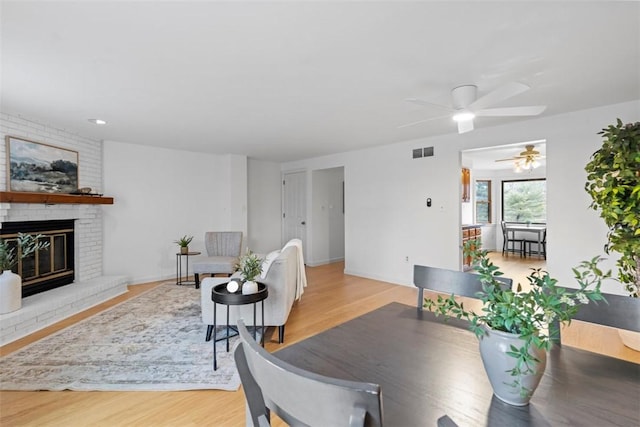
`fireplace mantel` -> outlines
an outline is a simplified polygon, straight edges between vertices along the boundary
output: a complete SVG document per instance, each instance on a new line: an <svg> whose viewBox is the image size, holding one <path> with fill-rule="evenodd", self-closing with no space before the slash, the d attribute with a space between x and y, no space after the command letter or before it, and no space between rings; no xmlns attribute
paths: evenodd
<svg viewBox="0 0 640 427"><path fill-rule="evenodd" d="M32 203L55 204L113 204L114 202L113 197L108 197L84 195L75 195L56 193L39 193L17 192L0 192L0 202L11 203Z"/></svg>

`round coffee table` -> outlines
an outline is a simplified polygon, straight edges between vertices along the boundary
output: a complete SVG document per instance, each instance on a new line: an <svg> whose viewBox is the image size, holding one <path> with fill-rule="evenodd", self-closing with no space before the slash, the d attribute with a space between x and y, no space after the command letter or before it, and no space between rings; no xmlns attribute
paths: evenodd
<svg viewBox="0 0 640 427"><path fill-rule="evenodd" d="M261 343L264 348L264 301L268 295L268 290L266 285L262 283L258 283L258 292L245 295L240 292L231 293L226 289L227 283L223 283L213 287L211 297L213 303L213 318L214 322L213 329L213 369L217 371L216 342L216 325L217 304L222 304L226 306L226 336L221 339L226 339L226 351L229 352L229 341L231 328L229 325L229 305L244 305L253 303L253 333L254 341L256 338L256 303L261 302L262 306L262 330Z"/></svg>

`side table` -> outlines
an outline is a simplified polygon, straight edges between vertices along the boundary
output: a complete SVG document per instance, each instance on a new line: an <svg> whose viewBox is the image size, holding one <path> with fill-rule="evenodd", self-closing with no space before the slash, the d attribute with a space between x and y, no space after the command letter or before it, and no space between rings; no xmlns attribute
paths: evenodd
<svg viewBox="0 0 640 427"><path fill-rule="evenodd" d="M195 285L195 281L188 281L189 273L189 257L199 255L202 253L198 251L192 251L194 252L180 253L181 252L176 253L176 285ZM183 280L182 271L182 257L186 257L186 274Z"/></svg>
<svg viewBox="0 0 640 427"><path fill-rule="evenodd" d="M264 301L268 295L268 290L266 285L262 283L258 283L258 292L253 294L243 295L241 292L231 293L226 290L227 282L213 287L211 297L213 303L213 318L214 322L213 329L213 369L217 371L216 342L216 325L217 304L222 304L226 306L226 337L221 339L226 339L226 351L229 352L229 340L230 336L229 315L229 305L244 305L253 303L253 336L255 341L257 328L256 319L256 303L261 302L262 312L262 330L261 343L264 348L264 337L265 333L264 322Z"/></svg>

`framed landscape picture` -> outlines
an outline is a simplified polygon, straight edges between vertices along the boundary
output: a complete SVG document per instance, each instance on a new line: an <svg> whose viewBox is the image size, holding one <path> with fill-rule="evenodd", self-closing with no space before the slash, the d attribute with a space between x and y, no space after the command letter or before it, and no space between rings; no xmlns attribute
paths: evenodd
<svg viewBox="0 0 640 427"><path fill-rule="evenodd" d="M6 136L8 183L8 191L47 193L70 193L78 190L78 152L13 136Z"/></svg>

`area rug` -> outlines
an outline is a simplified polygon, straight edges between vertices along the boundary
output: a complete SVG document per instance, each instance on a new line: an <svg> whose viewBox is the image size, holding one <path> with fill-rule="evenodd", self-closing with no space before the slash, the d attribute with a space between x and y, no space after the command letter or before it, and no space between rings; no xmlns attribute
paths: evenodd
<svg viewBox="0 0 640 427"><path fill-rule="evenodd" d="M65 390L88 391L155 391L209 389L238 390L240 382L233 358L233 351L227 352L223 341L217 344L217 370L213 371L213 342L205 342L206 325L201 321L200 291L193 288L166 283L51 335L0 359L0 389L5 390ZM231 350L239 338L234 336L231 340ZM227 328L219 328L216 335L221 336Z"/></svg>

